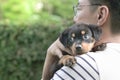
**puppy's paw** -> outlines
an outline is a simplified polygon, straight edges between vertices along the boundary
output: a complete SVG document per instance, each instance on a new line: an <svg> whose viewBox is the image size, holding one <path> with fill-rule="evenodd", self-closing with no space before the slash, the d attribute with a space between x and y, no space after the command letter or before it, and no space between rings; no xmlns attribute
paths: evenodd
<svg viewBox="0 0 120 80"><path fill-rule="evenodd" d="M97 46L92 49L93 52L97 51L101 51L105 50L106 46L106 43L103 43Z"/></svg>
<svg viewBox="0 0 120 80"><path fill-rule="evenodd" d="M61 64L65 66L69 66L69 67L76 63L76 60L74 56L66 55L65 55L60 59L59 64Z"/></svg>

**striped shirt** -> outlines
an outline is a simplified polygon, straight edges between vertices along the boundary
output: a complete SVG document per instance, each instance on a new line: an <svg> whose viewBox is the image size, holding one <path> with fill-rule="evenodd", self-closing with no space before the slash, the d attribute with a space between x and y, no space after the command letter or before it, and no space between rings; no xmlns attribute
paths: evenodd
<svg viewBox="0 0 120 80"><path fill-rule="evenodd" d="M77 61L77 63L71 67L64 66L54 74L53 78L50 80L100 80L99 77L100 79L99 74L99 72L97 67L96 62L93 57L92 58L89 54L86 54L78 56L75 57Z"/></svg>

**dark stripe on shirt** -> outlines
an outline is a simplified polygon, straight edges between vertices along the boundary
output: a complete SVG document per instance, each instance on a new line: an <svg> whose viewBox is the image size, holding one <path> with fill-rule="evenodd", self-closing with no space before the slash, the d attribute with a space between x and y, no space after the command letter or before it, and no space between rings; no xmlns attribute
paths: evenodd
<svg viewBox="0 0 120 80"><path fill-rule="evenodd" d="M95 60L95 59L89 55L87 53L86 55L92 59L94 62Z"/></svg>
<svg viewBox="0 0 120 80"><path fill-rule="evenodd" d="M86 79L77 71L72 67L69 67L74 71L84 80Z"/></svg>
<svg viewBox="0 0 120 80"><path fill-rule="evenodd" d="M88 75L94 80L96 79L84 68L81 64L77 63Z"/></svg>
<svg viewBox="0 0 120 80"><path fill-rule="evenodd" d="M60 70L62 71L66 74L71 78L74 80L76 79L69 74L69 73L62 69Z"/></svg>
<svg viewBox="0 0 120 80"><path fill-rule="evenodd" d="M64 80L59 74L55 73L61 80Z"/></svg>
<svg viewBox="0 0 120 80"><path fill-rule="evenodd" d="M88 64L99 76L99 72L88 62L85 58L81 57L78 58L80 58ZM94 62L96 63L95 60ZM91 57L90 56L90 58L91 58Z"/></svg>

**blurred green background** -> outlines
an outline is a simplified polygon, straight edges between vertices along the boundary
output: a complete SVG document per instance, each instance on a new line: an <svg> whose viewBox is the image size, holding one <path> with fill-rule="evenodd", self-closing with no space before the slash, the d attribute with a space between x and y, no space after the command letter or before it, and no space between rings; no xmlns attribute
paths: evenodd
<svg viewBox="0 0 120 80"><path fill-rule="evenodd" d="M57 38L62 31L66 28L70 26L73 22L73 15L74 17L73 9L72 5L76 4L77 0L0 0L0 80L40 80L44 61L45 59L47 49Z"/></svg>

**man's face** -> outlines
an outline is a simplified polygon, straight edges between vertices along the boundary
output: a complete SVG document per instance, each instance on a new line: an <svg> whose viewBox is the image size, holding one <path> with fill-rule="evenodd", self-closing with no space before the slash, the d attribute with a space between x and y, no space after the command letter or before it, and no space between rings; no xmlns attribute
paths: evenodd
<svg viewBox="0 0 120 80"><path fill-rule="evenodd" d="M74 22L77 23L82 23L93 24L97 24L97 10L93 11L95 12L91 11L91 8L94 6L90 6L91 4L90 5L89 0L79 0L77 6L80 7L76 9L77 11L75 16L74 17Z"/></svg>

